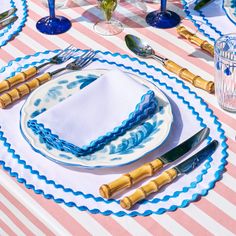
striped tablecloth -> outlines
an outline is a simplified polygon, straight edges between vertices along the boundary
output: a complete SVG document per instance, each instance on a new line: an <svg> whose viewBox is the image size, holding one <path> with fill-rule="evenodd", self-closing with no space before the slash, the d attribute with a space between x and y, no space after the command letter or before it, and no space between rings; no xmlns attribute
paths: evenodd
<svg viewBox="0 0 236 236"><path fill-rule="evenodd" d="M195 88L191 87L199 96L203 97L220 121L228 139L229 155L226 171L213 190L209 191L208 195L182 209L160 215L153 215L146 217L122 217L95 215L85 212L81 212L74 208L70 208L46 199L40 195L36 195L32 190L26 189L24 185L19 183L0 167L0 235L121 235L182 235L236 235L236 144L235 140L236 132L236 115L226 112L219 108L215 97ZM203 77L213 80L214 67L212 58L184 40L178 37L175 29L163 30L146 27L144 20L144 15L140 10L128 3L121 3L116 15L125 25L125 30L120 35L109 37L102 37L93 32L93 22L97 22L99 11L95 7L95 1L79 1L80 6L70 3L70 8L64 9L61 13L73 20L73 27L68 33L57 36L48 36L40 34L35 27L36 21L43 16L48 15L48 11L39 0L28 0L29 14L26 25L23 30L16 38L0 49L0 67L4 66L9 60L39 51L50 49L64 48L67 44L72 44L81 49L90 48L133 55L127 50L124 40L125 34L130 33L137 35L145 39L159 52L190 69ZM181 5L178 1L169 3L169 9L173 9L185 18ZM183 24L191 30L197 31L189 20L183 20ZM148 4L148 12L158 8L158 4ZM158 67L155 61L151 60L148 62Z"/></svg>

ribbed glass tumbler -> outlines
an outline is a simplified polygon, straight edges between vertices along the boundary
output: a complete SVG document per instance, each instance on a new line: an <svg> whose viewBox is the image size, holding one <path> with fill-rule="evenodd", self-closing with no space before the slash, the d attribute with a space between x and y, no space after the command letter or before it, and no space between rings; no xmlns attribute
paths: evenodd
<svg viewBox="0 0 236 236"><path fill-rule="evenodd" d="M215 52L214 56L215 66L215 91L218 102L221 107L226 110L232 112L236 112L236 34L229 34L221 37L216 41L215 46Z"/></svg>

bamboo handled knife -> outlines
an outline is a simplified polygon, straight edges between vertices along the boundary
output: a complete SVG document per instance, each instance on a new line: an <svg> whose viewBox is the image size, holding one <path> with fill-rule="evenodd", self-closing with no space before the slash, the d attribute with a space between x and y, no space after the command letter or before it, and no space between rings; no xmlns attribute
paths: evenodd
<svg viewBox="0 0 236 236"><path fill-rule="evenodd" d="M160 190L160 188L169 183L170 183L180 175L184 175L189 173L195 169L196 168L209 157L213 154L216 149L218 145L218 141L214 140L209 144L194 155L191 157L172 168L165 171L159 176L155 179L151 180L150 182L143 186L139 188L133 193L129 196L124 197L120 202L121 207L125 209L129 209L137 203L151 194Z"/></svg>
<svg viewBox="0 0 236 236"><path fill-rule="evenodd" d="M206 127L201 130L188 139L166 153L152 161L147 163L136 169L128 173L123 175L119 178L107 184L102 185L99 190L101 196L108 199L112 197L116 193L124 189L129 188L138 182L150 176L152 176L165 165L170 163L176 160L194 148L202 142L209 134L209 128Z"/></svg>

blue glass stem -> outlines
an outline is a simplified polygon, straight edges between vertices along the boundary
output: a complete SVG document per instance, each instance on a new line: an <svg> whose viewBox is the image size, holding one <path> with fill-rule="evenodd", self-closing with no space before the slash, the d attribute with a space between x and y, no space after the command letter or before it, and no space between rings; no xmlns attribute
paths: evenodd
<svg viewBox="0 0 236 236"><path fill-rule="evenodd" d="M166 0L161 0L161 12L166 12L166 8L167 2Z"/></svg>
<svg viewBox="0 0 236 236"><path fill-rule="evenodd" d="M48 0L49 11L50 13L50 18L55 18L55 0Z"/></svg>

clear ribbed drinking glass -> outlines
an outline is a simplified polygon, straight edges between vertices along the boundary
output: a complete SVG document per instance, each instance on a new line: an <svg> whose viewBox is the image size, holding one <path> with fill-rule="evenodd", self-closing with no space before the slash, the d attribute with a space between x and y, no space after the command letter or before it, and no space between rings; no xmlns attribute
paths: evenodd
<svg viewBox="0 0 236 236"><path fill-rule="evenodd" d="M221 37L216 41L215 46L215 54L214 58L215 64L215 91L218 102L221 107L226 110L232 112L236 112L236 34L229 34Z"/></svg>

